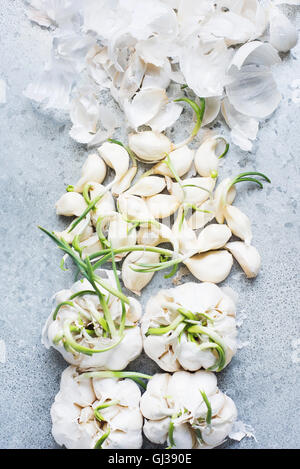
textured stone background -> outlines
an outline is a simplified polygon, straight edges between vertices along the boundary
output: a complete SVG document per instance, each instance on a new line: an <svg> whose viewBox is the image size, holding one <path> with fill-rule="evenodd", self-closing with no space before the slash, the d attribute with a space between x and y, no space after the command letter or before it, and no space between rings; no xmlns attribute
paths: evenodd
<svg viewBox="0 0 300 469"><path fill-rule="evenodd" d="M43 348L40 337L42 326L52 307L51 297L57 291L68 286L72 280L72 274L62 272L58 267L61 256L53 244L36 230L38 223L50 229L65 227L65 221L57 219L53 206L58 197L64 192L66 185L75 181L86 155L84 147L74 143L68 136L69 123L56 119L51 119L47 113L32 105L21 93L40 68L40 64L50 46L50 36L48 32L30 24L25 17L21 0L2 0L0 5L1 63L0 76L8 81L7 104L0 106L1 169L0 173L1 209L1 281L0 340L6 343L6 362L0 364L0 448L57 448L51 434L49 409L59 386L60 375L66 364L57 352ZM262 191L250 185L239 185L236 204L248 214L253 222L254 242L262 254L263 268L258 278L253 281L247 280L236 265L225 283L239 292L239 315L247 316L240 330L240 342L249 342L219 376L219 386L236 401L241 419L254 427L257 441L245 439L240 443L228 443L223 447L240 448L299 448L299 383L297 379L300 359L299 296L297 292L299 229L298 219L299 169L297 158L299 149L300 85L299 44L274 72L284 98L278 110L262 127L252 153L246 153L232 147L223 164L221 176L255 168L267 174L273 183ZM158 275L145 291L144 302L166 282ZM155 372L158 368L142 356L131 368ZM184 128L190 128L183 117L176 139ZM288 9L292 19L297 20L296 10Z"/></svg>

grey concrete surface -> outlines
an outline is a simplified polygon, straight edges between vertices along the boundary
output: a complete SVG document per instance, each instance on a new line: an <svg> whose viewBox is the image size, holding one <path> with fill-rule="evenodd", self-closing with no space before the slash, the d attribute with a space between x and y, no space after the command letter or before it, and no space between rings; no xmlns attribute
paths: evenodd
<svg viewBox="0 0 300 469"><path fill-rule="evenodd" d="M37 72L50 44L50 36L48 32L30 24L24 15L22 1L2 0L0 4L0 77L8 82L7 103L0 106L1 168L0 172L1 222L0 340L6 343L6 362L0 364L0 448L57 448L51 434L50 407L59 388L60 375L66 364L57 352L46 350L41 343L41 328L52 306L51 295L72 283L72 272L62 272L59 268L60 255L54 245L37 230L38 223L49 229L65 227L65 221L57 219L53 206L58 197L64 192L66 185L75 181L86 155L85 148L74 143L68 136L69 123L53 118L29 102L21 93ZM240 419L253 426L257 440L245 439L240 443L227 442L224 448L299 448L299 369L300 355L298 259L299 237L299 145L300 91L293 88L298 85L300 89L300 43L274 72L283 96L281 106L270 119L263 124L252 153L245 153L232 146L223 165L221 176L255 168L267 174L273 182L262 191L248 184L238 187L237 205L248 214L253 223L254 243L262 254L263 268L256 280L247 280L236 265L225 283L239 292L239 316L246 316L239 335L240 341L250 343L237 353L231 364L218 376L220 387L234 399L238 408ZM163 285L172 285L158 275L144 292L143 303ZM142 355L130 368L155 372L158 368ZM289 9L293 21L297 20L294 10Z"/></svg>

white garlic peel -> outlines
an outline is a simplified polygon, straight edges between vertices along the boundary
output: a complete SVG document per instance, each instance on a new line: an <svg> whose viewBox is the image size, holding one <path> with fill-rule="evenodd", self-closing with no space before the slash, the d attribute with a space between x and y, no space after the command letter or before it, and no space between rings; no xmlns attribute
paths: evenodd
<svg viewBox="0 0 300 469"><path fill-rule="evenodd" d="M261 257L259 253L255 247L242 242L235 241L237 242L233 242L227 243L225 247L229 250L234 257L242 268L248 278L253 278L257 276L259 272L261 264Z"/></svg>
<svg viewBox="0 0 300 469"><path fill-rule="evenodd" d="M130 379L106 378L94 378L78 380L79 374L74 366L70 366L62 373L60 389L51 408L52 430L53 437L59 445L63 445L69 449L93 449L101 438L109 431L109 435L102 444L102 449L139 449L142 445L142 432L143 418L139 409L139 404L141 395L138 385ZM99 406L108 404L112 401L117 403L100 410L104 420L100 422L95 416L95 410Z"/></svg>
<svg viewBox="0 0 300 469"><path fill-rule="evenodd" d="M141 398L140 407L142 413L146 420L144 426L144 433L151 442L160 444L165 441L175 449L205 449L219 446L225 441L232 429L237 417L237 410L233 401L225 394L220 391L217 386L217 379L213 373L205 371L199 371L192 373L185 371L179 371L172 374L155 374L149 382L146 391ZM204 393L212 411L211 422L207 424L207 406L200 392ZM169 428L172 420L174 445L171 445Z"/></svg>
<svg viewBox="0 0 300 469"><path fill-rule="evenodd" d="M126 318L124 336L120 342L118 336L114 338L106 338L100 322L105 316L97 295L86 295L69 300L70 296L81 291L94 290L87 279L75 283L69 290L64 290L56 295L56 303L71 302L60 307L55 320L52 311L45 325L43 332L43 343L48 348L53 347L58 350L67 362L82 369L101 369L122 370L133 360L139 356L142 350L142 343L141 332L138 324L141 314L141 308L139 302L133 298L129 298L129 305L126 305ZM108 300L108 305L113 321L117 324L121 322L122 309L120 299L110 294ZM101 270L95 272L109 284L115 288L113 271ZM92 350L102 350L114 346L105 352L87 354L81 351L81 347ZM72 329L72 339L76 344L70 343L65 331L66 326ZM99 286L99 290L107 296L107 291ZM94 334L86 333L93 326Z"/></svg>
<svg viewBox="0 0 300 469"><path fill-rule="evenodd" d="M141 323L144 349L146 354L160 366L165 371L173 372L183 368L189 371L196 371L202 368L220 371L230 362L237 349L236 338L237 332L235 318L236 307L232 299L224 291L214 284L210 283L199 284L190 282L168 290L162 290L148 301L145 313L142 318ZM188 326L199 326L203 333L192 337ZM189 319L193 318L193 323L188 324L184 315L180 313L181 309L192 313ZM216 343L222 348L222 361L217 350ZM211 343L215 344L210 348Z"/></svg>

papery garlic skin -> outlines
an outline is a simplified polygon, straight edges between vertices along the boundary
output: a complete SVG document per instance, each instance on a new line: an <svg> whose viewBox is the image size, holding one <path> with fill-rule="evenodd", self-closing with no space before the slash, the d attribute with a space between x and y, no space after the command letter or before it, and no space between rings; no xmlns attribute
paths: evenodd
<svg viewBox="0 0 300 469"><path fill-rule="evenodd" d="M56 338L64 335L64 326L67 321L76 326L94 324L98 327L99 336L85 336L84 333L79 333L73 336L79 345L93 349L103 349L113 345L115 339L105 338L101 332L101 328L96 319L98 316L103 317L103 311L99 302L97 295L83 295L85 296L77 297L72 300L73 306L67 305L61 307L58 312L55 321L53 318L53 311L50 315L43 329L43 342L47 349L52 347L59 351L66 361L71 364L76 366L82 370L90 369L107 370L123 370L133 360L139 356L142 350L142 341L140 329L138 324L141 314L141 308L136 299L130 299L130 306L126 305L126 325L133 327L124 330L124 337L119 344L107 351L99 353L95 353L90 356L82 353L67 351L64 347L62 340L57 341ZM71 288L58 293L56 297L57 306L60 302L68 301L71 295L80 291L89 290L94 290L91 285L86 279L74 283ZM108 300L108 305L113 320L119 323L122 315L122 309L120 300L113 295L109 295ZM116 288L114 279L111 271L104 271L100 270L95 272L99 275L108 283ZM107 291L99 286L99 289L102 293L107 295ZM132 315L133 307L135 318L133 322L129 319Z"/></svg>
<svg viewBox="0 0 300 469"><path fill-rule="evenodd" d="M242 242L237 241L233 242L227 243L225 247L229 250L234 257L242 268L248 278L253 278L257 276L259 272L261 264L261 257L259 253L255 247Z"/></svg>
<svg viewBox="0 0 300 469"><path fill-rule="evenodd" d="M56 209L56 214L66 216L68 217L73 216L79 216L83 213L87 206L87 205L82 195L76 192L67 192L62 195L55 205Z"/></svg>
<svg viewBox="0 0 300 469"><path fill-rule="evenodd" d="M106 166L102 158L94 153L89 155L82 168L81 177L74 187L74 191L78 192L82 192L86 184L90 181L94 181L101 184L105 178L106 174Z"/></svg>
<svg viewBox="0 0 300 469"><path fill-rule="evenodd" d="M130 379L106 378L92 378L78 381L80 375L74 366L70 366L62 372L60 389L51 408L52 434L57 443L69 449L93 449L101 437L106 433L109 427L110 433L102 445L102 449L139 449L142 445L142 432L143 418L139 409L139 405L141 394L137 384ZM101 423L95 418L94 410L101 404L117 400L119 404L100 410L105 420Z"/></svg>
<svg viewBox="0 0 300 469"><path fill-rule="evenodd" d="M208 316L211 321L207 321L207 328L213 334L217 334L224 350L225 356L224 367L228 364L236 352L237 348L236 338L237 332L235 318L235 305L232 299L224 291L214 284L210 283L199 284L190 282L168 290L162 290L148 301L146 311L141 320L144 350L146 354L160 366L163 370L171 372L177 371L183 368L189 371L196 371L202 368L207 369L213 369L218 360L218 354L212 349L200 349L199 344L208 344L208 336L201 334L201 341L197 344L191 341L186 331L182 332L182 327L179 323L177 328L161 335L151 334L151 328L167 327L180 316L179 308L183 308L197 315L202 313Z"/></svg>
<svg viewBox="0 0 300 469"><path fill-rule="evenodd" d="M208 282L219 283L227 278L231 270L233 263L233 259L231 254L224 250L218 251L211 251L200 254L195 255L185 260L184 263L193 275L199 280L203 282Z"/></svg>
<svg viewBox="0 0 300 469"><path fill-rule="evenodd" d="M294 48L297 43L298 39L298 35L297 30L287 17L276 7L272 6L270 9L270 43L274 47L280 52L284 52L285 53Z"/></svg>
<svg viewBox="0 0 300 469"><path fill-rule="evenodd" d="M159 263L159 254L154 252L142 251L137 251L135 252L131 252L125 259L122 266L122 279L124 284L127 289L131 291L137 295L141 295L141 290L150 282L153 277L155 272L137 272L133 271L131 267L138 268L138 264Z"/></svg>
<svg viewBox="0 0 300 469"><path fill-rule="evenodd" d="M140 409L146 420L144 426L144 433L151 442L156 443L166 441L169 447L170 443L168 436L171 419L174 426L173 436L175 445L172 449L207 449L216 447L222 444L230 433L237 418L237 410L233 401L218 389L215 375L207 371L199 371L192 373L185 371L179 371L172 374L157 374L153 376L140 400ZM212 408L212 416L210 425L206 423L207 408L200 391L204 392ZM160 408L159 414L154 410ZM197 433L201 435L201 439L197 437Z"/></svg>
<svg viewBox="0 0 300 469"><path fill-rule="evenodd" d="M130 148L135 154L139 159L146 163L152 163L157 162L163 159L168 154L172 151L172 144L170 140L163 134L151 131L145 131L135 134L130 134L128 137L128 143Z"/></svg>

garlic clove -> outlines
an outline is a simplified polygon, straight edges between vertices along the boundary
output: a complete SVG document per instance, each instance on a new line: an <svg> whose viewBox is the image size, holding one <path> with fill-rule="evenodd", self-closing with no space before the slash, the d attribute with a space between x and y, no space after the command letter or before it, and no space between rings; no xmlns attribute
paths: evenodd
<svg viewBox="0 0 300 469"><path fill-rule="evenodd" d="M215 217L218 223L224 223L224 215L225 207L232 204L235 198L236 192L235 186L232 186L228 192L228 188L231 182L231 178L227 178L221 182L217 187L214 194Z"/></svg>
<svg viewBox="0 0 300 469"><path fill-rule="evenodd" d="M87 205L82 195L76 192L67 192L55 203L56 211L57 215L70 216L79 216L83 213L87 206Z"/></svg>
<svg viewBox="0 0 300 469"><path fill-rule="evenodd" d="M142 290L151 280L155 272L143 273L145 272L136 272L131 269L130 266L139 267L135 264L141 263L146 264L159 262L159 253L147 252L136 251L130 253L125 259L122 266L122 279L124 284L127 289L140 296Z"/></svg>
<svg viewBox="0 0 300 469"><path fill-rule="evenodd" d="M248 278L253 278L257 276L260 269L261 262L261 258L259 253L254 246L248 245L242 242L236 241L238 242L231 242L226 244L226 249L228 249L240 265Z"/></svg>
<svg viewBox="0 0 300 469"><path fill-rule="evenodd" d="M219 251L212 251L205 253L196 255L183 262L188 268L193 275L199 280L205 282L219 283L226 279L230 272L232 267L233 261L232 255L224 250Z"/></svg>
<svg viewBox="0 0 300 469"><path fill-rule="evenodd" d="M112 194L116 197L127 190L130 186L132 181L136 175L137 171L137 166L132 166L125 174L122 178L113 185L112 190Z"/></svg>
<svg viewBox="0 0 300 469"><path fill-rule="evenodd" d="M123 218L119 213L115 213L114 217L111 220L109 224L108 239L113 249L121 248L127 246L134 246L136 243L136 229L126 222ZM117 254L116 258L119 259L127 255L126 251L125 253Z"/></svg>
<svg viewBox="0 0 300 469"><path fill-rule="evenodd" d="M227 223L233 234L243 240L246 244L250 244L252 239L251 223L249 219L241 210L234 206L228 205L225 209L224 215Z"/></svg>
<svg viewBox="0 0 300 469"><path fill-rule="evenodd" d="M151 213L145 200L137 196L132 195L127 193L124 193L119 196L118 201L118 206L120 211L127 219L132 220L152 220L153 218Z"/></svg>
<svg viewBox="0 0 300 469"><path fill-rule="evenodd" d="M216 148L218 145L220 138L221 137L215 136L206 139L200 146L196 152L195 157L195 167L199 175L205 177L211 177L213 175L218 173L218 168L220 160L216 155Z"/></svg>
<svg viewBox="0 0 300 469"><path fill-rule="evenodd" d="M166 186L165 179L161 178L157 176L146 176L148 177L143 177L133 186L126 193L130 194L143 197L149 197L158 194L163 191Z"/></svg>
<svg viewBox="0 0 300 469"><path fill-rule="evenodd" d="M169 418L171 417L167 417L160 420L145 420L143 431L147 439L156 444L164 444L167 439L168 432L171 419Z"/></svg>
<svg viewBox="0 0 300 469"><path fill-rule="evenodd" d="M198 245L199 253L211 250L222 248L227 243L230 238L232 234L230 229L226 225L222 224L211 224L203 229L199 235L198 240Z"/></svg>
<svg viewBox="0 0 300 469"><path fill-rule="evenodd" d="M153 196L146 199L148 209L152 215L156 219L160 219L165 218L170 216L176 212L180 205L178 198L173 195L163 194L159 194Z"/></svg>
<svg viewBox="0 0 300 469"><path fill-rule="evenodd" d="M178 183L172 184L170 191L179 201L195 205L199 205L206 201L210 196L215 186L215 179L208 177L195 177L193 178L187 178L182 182L182 186Z"/></svg>
<svg viewBox="0 0 300 469"><path fill-rule="evenodd" d="M94 181L101 184L105 178L106 174L106 166L102 158L95 153L89 155L82 168L81 177L74 187L74 191L78 192L82 192L86 183L90 181Z"/></svg>
<svg viewBox="0 0 300 469"><path fill-rule="evenodd" d="M176 449L191 449L193 448L196 441L193 430L191 428L187 423L185 423L178 425L174 426L173 438L176 445ZM170 442L168 437L167 443L168 441L168 445L170 445Z"/></svg>
<svg viewBox="0 0 300 469"><path fill-rule="evenodd" d="M100 146L98 149L99 154L103 159L107 165L115 171L115 180L118 181L127 173L129 166L129 157L128 153L125 148L120 145L114 143L106 142Z"/></svg>
<svg viewBox="0 0 300 469"><path fill-rule="evenodd" d="M92 182L91 181L90 195L91 201L103 193L103 196L97 203L94 210L90 212L93 225L96 226L98 219L115 211L115 204L114 199L110 191L106 191L105 186Z"/></svg>
<svg viewBox="0 0 300 469"><path fill-rule="evenodd" d="M172 142L163 134L151 131L144 131L139 133L133 134L128 135L128 141L130 149L134 152L139 159L146 163L153 163L162 160L168 154L172 151Z"/></svg>
<svg viewBox="0 0 300 469"><path fill-rule="evenodd" d="M191 167L194 157L195 151L190 149L186 144L185 146L170 152L169 157L172 165L177 175L181 177L188 172ZM167 165L163 161L157 164L153 169L153 174L157 174L167 176L173 178L175 177Z"/></svg>
<svg viewBox="0 0 300 469"><path fill-rule="evenodd" d="M215 216L214 209L214 205L213 201L209 200L207 200L199 206L198 206L196 211L191 215L187 222L188 226L195 230L202 228L208 223L213 220Z"/></svg>

